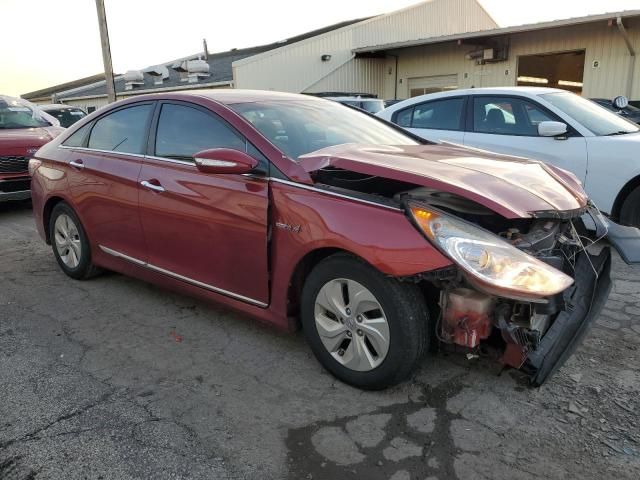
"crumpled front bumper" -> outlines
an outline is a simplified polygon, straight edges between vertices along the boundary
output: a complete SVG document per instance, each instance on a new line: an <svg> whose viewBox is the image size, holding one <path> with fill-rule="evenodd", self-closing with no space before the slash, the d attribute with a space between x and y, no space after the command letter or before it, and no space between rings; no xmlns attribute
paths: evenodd
<svg viewBox="0 0 640 480"><path fill-rule="evenodd" d="M535 350L529 352L521 370L528 374L533 385L538 386L543 384L558 368L562 366L580 344L593 321L599 316L608 298L612 285L610 276L611 268L611 252L609 247L604 247L597 256L584 251L578 255L575 265L575 281L572 286L563 292L563 307Z"/></svg>

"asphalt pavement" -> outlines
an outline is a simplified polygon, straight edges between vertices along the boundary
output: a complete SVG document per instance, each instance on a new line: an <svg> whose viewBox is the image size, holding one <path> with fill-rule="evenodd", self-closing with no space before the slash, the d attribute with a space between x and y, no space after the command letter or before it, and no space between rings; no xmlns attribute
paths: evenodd
<svg viewBox="0 0 640 480"><path fill-rule="evenodd" d="M255 479L391 479L395 480L540 479L639 479L640 471L640 270L625 266L616 256L614 294L581 348L547 385L533 390L516 371L504 371L487 359L441 353L428 355L415 375L400 386L381 392L364 392L342 384L324 371L312 355L301 333L281 334L239 314L112 273L85 282L73 281L59 270L49 247L38 238L29 205L0 205L0 479L128 479L132 478Z"/></svg>

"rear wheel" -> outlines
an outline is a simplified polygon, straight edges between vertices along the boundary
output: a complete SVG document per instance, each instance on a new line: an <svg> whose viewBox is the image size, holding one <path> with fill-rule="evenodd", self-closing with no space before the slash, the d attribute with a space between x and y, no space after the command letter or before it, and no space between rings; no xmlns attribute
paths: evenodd
<svg viewBox="0 0 640 480"><path fill-rule="evenodd" d="M88 239L79 219L73 210L68 204L61 202L56 205L51 214L50 223L50 236L53 253L61 269L69 276L75 279L86 279L96 275L100 270L91 263L91 251Z"/></svg>
<svg viewBox="0 0 640 480"><path fill-rule="evenodd" d="M624 202L620 211L620 221L622 224L636 227L640 227L640 187L636 187L627 197Z"/></svg>
<svg viewBox="0 0 640 480"><path fill-rule="evenodd" d="M339 254L328 258L318 264L306 279L302 294L302 321L305 335L315 355L325 368L344 382L366 389L381 389L396 384L408 376L420 359L429 340L427 324L429 320L425 299L417 285L401 283L397 280L386 276L357 258L344 254Z"/></svg>

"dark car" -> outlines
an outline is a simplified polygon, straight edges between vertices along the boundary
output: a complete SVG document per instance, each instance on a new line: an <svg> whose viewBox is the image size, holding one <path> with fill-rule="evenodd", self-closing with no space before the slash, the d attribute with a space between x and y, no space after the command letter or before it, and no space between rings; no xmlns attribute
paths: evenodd
<svg viewBox="0 0 640 480"><path fill-rule="evenodd" d="M362 388L383 388L405 379L422 358L423 352L437 341L464 350L491 349L504 364L524 371L535 385L541 384L568 358L602 308L610 292L610 250L605 244L598 252L586 250L606 235L606 227L573 174L537 161L426 142L381 119L322 99L284 93L234 90L201 91L136 96L115 103L88 117L42 148L31 161L34 214L39 233L51 247L60 268L73 279L86 279L107 268L237 309L281 329L292 330L301 325L315 355L326 368L341 380Z"/></svg>
<svg viewBox="0 0 640 480"><path fill-rule="evenodd" d="M61 104L49 104L40 106L41 109L58 120L60 122L60 126L65 128L69 127L87 115L85 111L78 107Z"/></svg>
<svg viewBox="0 0 640 480"><path fill-rule="evenodd" d="M42 146L63 131L56 120L40 110L34 105L21 99L0 95L0 202L8 201L27 200L30 196L30 178L28 170L28 162L30 157Z"/></svg>
<svg viewBox="0 0 640 480"><path fill-rule="evenodd" d="M593 99L593 101L606 108L609 110L614 112L626 119L634 122L640 124L640 108L633 106L630 102L625 108L619 108L615 106L613 100L604 99L600 98Z"/></svg>

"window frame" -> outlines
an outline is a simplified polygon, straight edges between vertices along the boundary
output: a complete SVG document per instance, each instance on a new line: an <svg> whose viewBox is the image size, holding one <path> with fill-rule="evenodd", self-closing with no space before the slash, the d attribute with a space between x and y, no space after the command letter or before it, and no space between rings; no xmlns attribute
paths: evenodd
<svg viewBox="0 0 640 480"><path fill-rule="evenodd" d="M69 148L83 148L87 150L102 152L113 154L139 156L144 156L146 151L150 129L151 120L155 113L157 106L155 101L142 101L124 105L123 106L108 111L87 123L91 125L88 132L83 140L81 147L66 147ZM148 117L145 125L144 134L143 149L142 153L123 152L119 151L100 149L89 147L89 141L96 125L99 121L114 113L130 108L136 107L150 105L151 107L151 111ZM76 133L74 131L65 141ZM78 130L84 127L84 125L78 128Z"/></svg>
<svg viewBox="0 0 640 480"><path fill-rule="evenodd" d="M155 149L159 122L160 117L163 106L168 104L180 106L197 110L211 117L215 120L220 122L228 128L240 138L244 143L244 148L243 152L251 155L249 151L249 144L260 154L262 158L256 158L258 165L250 174L266 175L270 168L271 163L268 157L243 134L229 122L217 113L201 105L187 101L177 100L158 100L153 114L146 146L146 156L153 159L173 163L178 163L196 168L195 162L186 160L169 158L156 155Z"/></svg>
<svg viewBox="0 0 640 480"><path fill-rule="evenodd" d="M582 137L582 135L570 124L561 118L555 113L539 102L529 97L525 96L510 94L484 93L480 94L472 94L468 96L467 105L466 123L465 128L465 132L486 135L496 135L517 137L538 138L550 138L537 135L516 134L508 133L495 133L476 131L474 126L475 108L475 99L484 97L510 99L514 99L531 104L542 112L554 121L563 123L567 125L567 133L563 136L570 137Z"/></svg>
<svg viewBox="0 0 640 480"><path fill-rule="evenodd" d="M454 132L465 132L466 124L466 119L469 100L468 95L451 95L453 96L448 96L430 99L422 102L417 102L405 108L393 112L391 119L393 123L400 126L400 125L396 123L398 116L402 113L411 110L411 126L402 126L402 128L413 128L425 130L456 131ZM458 128L457 130L453 130L444 128L433 128L415 127L413 126L414 116L414 111L416 107L436 102L441 102L451 100L455 100L457 99L462 99L463 101L461 113Z"/></svg>

